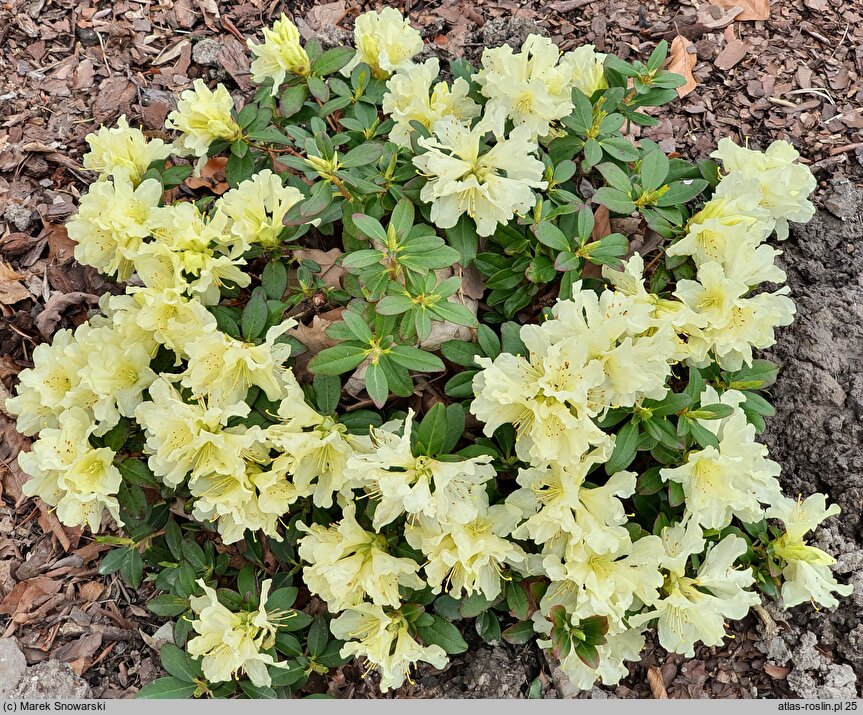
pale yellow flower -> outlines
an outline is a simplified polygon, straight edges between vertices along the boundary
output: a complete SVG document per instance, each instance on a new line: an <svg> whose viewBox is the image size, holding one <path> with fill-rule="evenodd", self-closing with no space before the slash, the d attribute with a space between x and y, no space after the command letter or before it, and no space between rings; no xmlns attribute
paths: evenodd
<svg viewBox="0 0 863 715"><path fill-rule="evenodd" d="M291 207L303 199L301 192L293 186L285 186L280 178L269 169L265 169L249 179L240 183L238 187L227 192L217 201L216 210L227 218L226 229L235 241L231 253L236 256L246 251L253 245L258 244L267 249L277 248L280 243L280 236L284 229L283 220L285 215Z"/></svg>
<svg viewBox="0 0 863 715"><path fill-rule="evenodd" d="M292 21L282 14L280 19L276 21L271 29L263 29L264 43L259 45L248 39L247 44L255 58L251 65L253 81L259 85L269 79L273 82L272 97L277 94L288 73L305 77L310 73L311 67L308 55L301 44L299 31Z"/></svg>
<svg viewBox="0 0 863 715"><path fill-rule="evenodd" d="M430 130L434 127L435 122L445 117L452 117L459 121L474 119L482 110L468 95L470 87L463 78L456 78L451 87L445 82L439 81L439 60L431 57L422 64L406 64L388 80L382 108L384 113L391 116L395 123L389 135L390 140L403 147L411 147L410 138L413 131L410 122L417 121Z"/></svg>
<svg viewBox="0 0 863 715"><path fill-rule="evenodd" d="M179 131L181 135L176 143L177 148L201 158L206 157L210 144L217 140L236 141L243 135L241 129L232 115L234 105L233 100L225 87L219 83L215 91L211 91L200 78L193 83L193 89L184 91L180 96L176 109L169 114L165 124L167 128Z"/></svg>
<svg viewBox="0 0 863 715"><path fill-rule="evenodd" d="M308 527L301 524L300 528L308 534L299 540L298 554L309 565L304 568L304 579L310 590L325 600L332 613L356 606L366 600L378 605L396 607L400 606L399 587L422 589L426 584L418 574L419 564L411 559L393 556L388 552L386 536L362 530L355 518L355 509L352 505L344 510L343 519L328 528L315 523Z"/></svg>
<svg viewBox="0 0 863 715"><path fill-rule="evenodd" d="M482 68L474 77L482 92L489 100L487 111L500 108L516 126L527 126L531 138L547 136L551 130L551 125L571 113L573 106L571 97L573 68L565 63L558 64L561 54L557 46L548 38L538 35L529 35L522 46L521 51L516 53L509 45L484 50L482 57Z"/></svg>
<svg viewBox="0 0 863 715"><path fill-rule="evenodd" d="M767 517L782 520L786 532L773 542L770 548L773 554L784 562L782 594L784 606L788 608L810 600L830 609L839 603L833 593L846 598L852 593L854 587L837 583L829 568L837 560L821 549L808 545L805 536L827 518L840 512L839 506L834 504L827 508L825 494L812 494L804 502L783 497L778 499L767 512Z"/></svg>
<svg viewBox="0 0 863 715"><path fill-rule="evenodd" d="M91 266L103 273L114 275L121 281L129 278L134 270L133 262L146 238L151 234L154 212L162 197L162 185L157 179L149 179L135 187L126 169L116 169L110 179L92 184L88 192L81 197L79 211L66 225L69 237L76 242L75 257L80 263Z"/></svg>
<svg viewBox="0 0 863 715"><path fill-rule="evenodd" d="M88 134L85 138L91 149L83 157L83 168L98 172L101 180L120 169L127 170L131 182L136 186L152 162L166 159L174 150L173 146L158 138L148 140L139 128L130 128L125 115L120 115L116 127L110 128L103 126L97 132Z"/></svg>
<svg viewBox="0 0 863 715"><path fill-rule="evenodd" d="M428 180L421 192L421 200L431 204L431 220L439 228L452 228L461 216L465 213L475 221L479 236L490 236L499 225L507 223L516 215L529 211L536 203L535 188L544 189L548 183L542 180L545 165L533 156L538 147L531 139L529 129L520 125L504 136L502 110L490 112L471 130L452 117L445 117L435 123L433 137L419 139L418 143L429 151L413 158L413 162ZM484 152L480 143L488 131L494 131L497 143L490 149Z"/></svg>
<svg viewBox="0 0 863 715"><path fill-rule="evenodd" d="M374 76L380 79L386 78L410 61L424 47L421 35L397 9L385 6L380 12L372 11L365 12L357 17L354 28L354 43L358 53L342 71L346 76L360 63L365 63L371 68Z"/></svg>
<svg viewBox="0 0 863 715"><path fill-rule="evenodd" d="M407 623L398 611L389 614L379 605L359 604L348 609L331 623L331 632L339 639L347 641L339 653L345 658L350 656L365 657L369 664L367 670L377 668L381 676L380 688L382 692L400 687L408 677L411 668L419 661L426 661L436 668L443 668L448 661L445 651L438 645L422 646L409 633Z"/></svg>
<svg viewBox="0 0 863 715"><path fill-rule="evenodd" d="M216 683L234 680L242 670L255 686L266 687L272 683L267 667L285 667L285 663L277 663L269 654L260 652L273 647L281 614L268 612L265 607L272 581L268 579L261 584L260 605L256 610L233 613L220 603L216 592L201 580L196 581L204 591L204 595L192 597L190 603L197 617L191 624L198 635L189 641L186 648L190 655L201 660L201 666L207 682Z"/></svg>

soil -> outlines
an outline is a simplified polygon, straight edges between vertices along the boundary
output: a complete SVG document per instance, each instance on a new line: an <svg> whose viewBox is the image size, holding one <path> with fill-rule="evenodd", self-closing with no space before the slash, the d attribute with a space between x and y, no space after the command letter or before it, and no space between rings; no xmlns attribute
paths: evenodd
<svg viewBox="0 0 863 715"><path fill-rule="evenodd" d="M409 0L402 4L438 56L478 59L484 47L519 42L532 31L549 35L565 50L586 43L627 58L646 57L660 39L675 40L695 56L692 92L656 114L661 124L648 132L666 150L694 159L707 155L723 135L763 148L775 138L793 141L820 181L817 199L823 208L809 226L797 228L782 248L799 315L767 355L784 366L771 395L778 412L764 438L783 468L787 493L823 491L843 507L843 516L828 523L821 536L823 548L839 555L837 573L857 586L853 599L831 613L800 607L783 617L770 609L732 626L734 637L721 649L700 648L693 660L668 655L654 643L620 687L594 690L578 697L850 697L863 684L863 527L859 505L863 502L863 299L863 196L858 188L863 178L863 0L710 0ZM371 6L366 0L339 0L332 3L194 0L121 0L108 6L93 0L11 0L0 7L0 284L0 404L29 360L33 346L86 319L97 295L117 288L72 260L73 247L63 227L90 179L81 167L85 135L122 114L157 136L177 94L197 78L225 83L239 101L250 89L245 41L285 10L296 18L304 35L332 43L348 38L355 15ZM159 674L155 635L160 623L143 608L149 591L129 592L118 578L97 574L100 547L78 530L62 527L51 512L21 495L16 455L29 444L0 411L0 626L3 636L16 638L30 673L36 668L82 676L95 697L127 697ZM409 697L552 697L574 695L535 649L479 646L438 674L423 670L399 695ZM319 689L346 697L376 696L357 668L348 665ZM715 6L755 8L770 4L769 19L753 21Z"/></svg>

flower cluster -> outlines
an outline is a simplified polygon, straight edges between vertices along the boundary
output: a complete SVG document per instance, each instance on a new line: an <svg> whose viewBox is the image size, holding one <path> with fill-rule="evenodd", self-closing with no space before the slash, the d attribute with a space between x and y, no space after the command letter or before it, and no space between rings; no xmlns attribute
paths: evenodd
<svg viewBox="0 0 863 715"><path fill-rule="evenodd" d="M677 81L665 70L662 47L644 65L615 62L586 45L564 54L548 39L531 34L521 48L487 48L476 71L461 63L443 83L438 59L413 62L424 46L419 33L392 7L356 18L354 51L302 42L297 27L284 15L250 48L257 95L238 112L226 87L194 82L165 122L178 135L170 145L120 121L89 136L84 165L96 177L67 228L78 260L125 284L86 322L37 347L5 407L35 444L18 461L30 478L23 491L55 507L61 523L97 531L123 526L124 578L141 583L143 554L161 595L153 612L176 617L175 642L187 648L191 694L293 694L310 674L357 656L379 674L382 691L400 688L420 660L438 668L467 645L451 621L474 616L483 639L538 640L556 653L576 687L618 683L654 628L664 649L692 657L696 644L721 645L728 620L742 618L763 594L832 607L852 591L832 575L833 557L809 543L810 532L839 510L819 494L797 501L782 495L779 468L756 437L772 408L757 391L770 384L756 355L795 314L788 288L763 289L786 280L768 239L811 217L814 180L787 142L775 142L763 154L722 139L713 165L674 164L647 138L635 145L618 131L626 122L651 123L638 108L660 103ZM637 212L665 243L646 256L631 252L626 236L602 232L590 206L604 203L616 215ZM224 153L226 190L209 193L186 177ZM320 262L335 250L338 259L329 276ZM306 647L288 633L309 628ZM499 618L520 621L501 634ZM447 372L446 382L417 375ZM316 615L292 608L295 598Z"/></svg>

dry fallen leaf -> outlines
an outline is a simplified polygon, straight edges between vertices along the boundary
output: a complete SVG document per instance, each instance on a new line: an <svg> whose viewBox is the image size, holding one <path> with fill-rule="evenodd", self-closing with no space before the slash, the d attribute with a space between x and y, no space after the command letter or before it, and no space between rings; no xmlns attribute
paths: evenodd
<svg viewBox="0 0 863 715"><path fill-rule="evenodd" d="M763 665L763 671L768 674L771 678L778 679L784 679L791 671L791 669L787 667L770 664Z"/></svg>
<svg viewBox="0 0 863 715"><path fill-rule="evenodd" d="M668 699L668 694L665 687L660 669L654 666L650 666L647 673L647 677L653 698L658 699Z"/></svg>
<svg viewBox="0 0 863 715"><path fill-rule="evenodd" d="M728 41L725 46L720 52L714 60L714 64L718 69L727 71L737 65L746 55L749 49L749 45L744 41L736 38Z"/></svg>
<svg viewBox="0 0 863 715"><path fill-rule="evenodd" d="M1 261L0 262L0 305L11 305L21 301L32 297L30 292L24 285L19 282L25 277L18 273Z"/></svg>
<svg viewBox="0 0 863 715"><path fill-rule="evenodd" d="M318 30L338 25L346 15L346 5L345 0L339 0L336 2L321 4L316 4L310 9L305 18L308 23L313 29Z"/></svg>
<svg viewBox="0 0 863 715"><path fill-rule="evenodd" d="M209 190L213 193L219 195L224 193L229 189L229 185L227 184L225 171L228 159L225 157L212 157L206 162L202 168L199 176L190 176L185 181L185 185L189 188L193 190L204 188Z"/></svg>
<svg viewBox="0 0 863 715"><path fill-rule="evenodd" d="M670 50L670 56L667 67L668 71L679 74L685 78L686 83L676 89L680 98L684 97L693 91L698 86L693 74L693 69L697 61L694 43L679 34L672 42Z"/></svg>
<svg viewBox="0 0 863 715"><path fill-rule="evenodd" d="M770 16L770 0L709 0L711 4L715 5L724 9L729 9L735 7L743 7L743 12L736 17L736 21L746 21L767 20Z"/></svg>

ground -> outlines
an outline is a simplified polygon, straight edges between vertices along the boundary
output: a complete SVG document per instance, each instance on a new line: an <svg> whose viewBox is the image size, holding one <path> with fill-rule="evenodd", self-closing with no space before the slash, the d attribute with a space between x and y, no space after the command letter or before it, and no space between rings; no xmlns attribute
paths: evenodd
<svg viewBox="0 0 863 715"><path fill-rule="evenodd" d="M829 614L798 608L782 618L769 608L732 627L735 637L722 649L701 649L693 660L670 655L653 645L620 687L593 691L591 697L700 697L853 696L863 682L863 560L860 506L863 496L863 377L863 299L863 193L863 2L856 0L725 0L668 2L627 0L450 0L434 2L400 2L433 46L434 55L478 58L485 46L518 42L532 31L550 35L564 50L586 43L624 57L646 57L660 39L676 40L676 68L692 67L691 92L659 114L661 124L649 132L667 150L691 158L704 157L724 135L762 148L775 138L793 141L819 180L819 213L813 223L792 233L783 257L799 316L768 355L784 366L772 396L778 411L764 438L783 467L787 492L825 491L845 509L823 532L824 547L839 555L838 573L858 586L852 604ZM371 4L354 0L331 3L204 0L122 1L108 5L76 0L12 0L0 6L0 270L0 404L36 345L62 327L80 323L109 285L72 260L72 246L62 226L89 181L81 166L85 135L122 113L157 135L175 95L195 78L224 81L239 99L250 87L244 42L285 10L296 18L304 34L332 42L347 37L354 17ZM27 445L0 411L0 634L18 641L0 641L0 684L18 682L16 694L31 693L35 683L57 683L58 692L126 697L158 674L159 623L142 607L149 593L128 591L119 579L97 575L99 546L87 535L61 526L50 512L22 497L15 455ZM566 684L535 650L502 646L455 659L443 674L422 671L403 695L426 697L571 696ZM348 666L335 680L317 687L346 697L371 694L356 668Z"/></svg>

